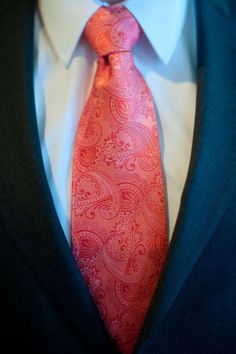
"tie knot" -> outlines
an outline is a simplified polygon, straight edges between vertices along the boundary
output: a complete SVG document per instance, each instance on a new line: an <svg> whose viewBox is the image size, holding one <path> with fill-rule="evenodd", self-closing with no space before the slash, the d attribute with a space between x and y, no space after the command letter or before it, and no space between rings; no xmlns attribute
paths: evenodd
<svg viewBox="0 0 236 354"><path fill-rule="evenodd" d="M128 10L124 7L120 5L113 5L115 6L102 7L91 17L86 26L85 31L85 35L91 45L94 49L99 57L110 54L120 52L126 51L130 51L139 38L141 33L141 28L136 20Z"/></svg>

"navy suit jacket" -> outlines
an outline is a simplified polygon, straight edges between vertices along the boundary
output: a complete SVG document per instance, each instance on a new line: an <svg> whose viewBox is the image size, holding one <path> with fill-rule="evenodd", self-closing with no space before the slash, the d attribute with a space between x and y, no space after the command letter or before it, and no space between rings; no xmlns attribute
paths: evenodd
<svg viewBox="0 0 236 354"><path fill-rule="evenodd" d="M56 213L45 174L38 135L35 110L33 83L33 29L35 0L1 0L0 5L0 324L0 344L6 354L18 351L27 354L115 354L116 350L105 329L73 258ZM157 288L135 349L135 354L236 354L236 4L235 0L195 0L196 6L198 33L197 103L195 129L191 161L177 222L162 276Z"/></svg>

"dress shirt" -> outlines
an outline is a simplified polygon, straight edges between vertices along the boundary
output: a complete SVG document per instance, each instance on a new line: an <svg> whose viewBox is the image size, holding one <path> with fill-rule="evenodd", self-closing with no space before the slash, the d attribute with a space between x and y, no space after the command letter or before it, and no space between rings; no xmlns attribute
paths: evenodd
<svg viewBox="0 0 236 354"><path fill-rule="evenodd" d="M90 16L102 5L107 5L96 0L39 0L37 10L35 14L35 50L34 83L37 120L42 153L46 174L54 203L60 222L70 244L71 177L73 145L77 127L83 108L91 90L96 68L96 55L84 37L83 31ZM194 6L192 0L157 0L153 1L141 0L127 0L122 3L136 18L143 30L141 39L134 48L134 57L136 65L144 77L151 91L157 115L162 160L165 183L166 202L168 214L169 240L171 238L176 221L190 160L195 115L196 93L196 31Z"/></svg>

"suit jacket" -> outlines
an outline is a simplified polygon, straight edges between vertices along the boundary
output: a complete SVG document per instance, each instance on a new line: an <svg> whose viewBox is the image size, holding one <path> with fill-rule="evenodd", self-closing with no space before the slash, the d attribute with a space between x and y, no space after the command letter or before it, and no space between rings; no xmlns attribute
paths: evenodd
<svg viewBox="0 0 236 354"><path fill-rule="evenodd" d="M36 121L33 84L33 29L35 0L1 0L0 7L0 305L0 345L6 345L5 354L19 352L26 354L78 354L102 353L115 354L116 350L101 320L75 263L59 222L50 193L43 165ZM135 349L136 354L152 353L173 354L236 354L236 149L236 0L196 0L198 34L197 103L195 129L191 161L177 222L162 276L157 288Z"/></svg>

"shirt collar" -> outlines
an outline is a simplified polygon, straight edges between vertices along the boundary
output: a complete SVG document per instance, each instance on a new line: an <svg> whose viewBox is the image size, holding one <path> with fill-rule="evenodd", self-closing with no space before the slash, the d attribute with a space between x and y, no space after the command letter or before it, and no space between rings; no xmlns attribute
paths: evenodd
<svg viewBox="0 0 236 354"><path fill-rule="evenodd" d="M141 0L127 0L122 3L136 18L152 46L159 57L164 63L168 63L174 51L179 39L183 26L185 18L188 0L157 0L153 1ZM82 34L86 24L89 19L97 10L102 5L106 4L98 0L39 0L39 11L46 31L53 46L59 57L67 67L69 66L76 46Z"/></svg>

